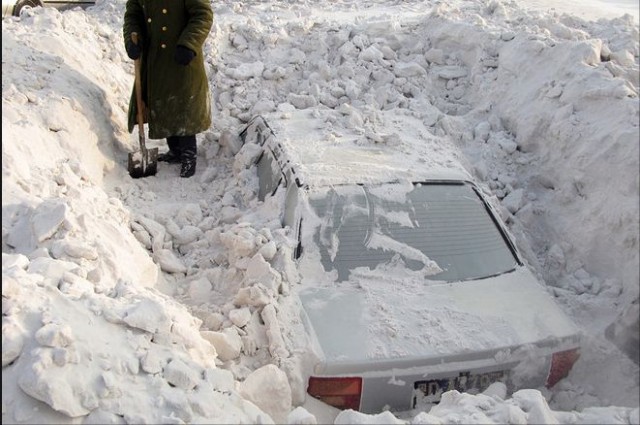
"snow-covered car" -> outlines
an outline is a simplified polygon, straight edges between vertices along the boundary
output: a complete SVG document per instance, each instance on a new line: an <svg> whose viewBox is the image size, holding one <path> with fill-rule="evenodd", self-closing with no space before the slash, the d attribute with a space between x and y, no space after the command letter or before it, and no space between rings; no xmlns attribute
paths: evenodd
<svg viewBox="0 0 640 425"><path fill-rule="evenodd" d="M2 0L2 16L19 16L21 11L27 8L42 7L53 7L62 10L71 9L75 7L80 7L84 8L90 6L95 5L95 0Z"/></svg>
<svg viewBox="0 0 640 425"><path fill-rule="evenodd" d="M241 134L242 141L263 147L256 163L260 199L282 206L282 224L294 233L298 244L293 257L301 280L294 288L302 303L302 319L311 341L314 363L306 373L308 394L338 408L375 413L387 408L404 411L438 401L446 390L476 393L486 390L493 382L503 382L507 389L551 387L568 374L579 355L580 331L527 266L493 202L455 157L455 150L448 150L443 138L430 134L419 120L409 115L395 116L381 112L376 125L343 113L294 111L265 114L252 118ZM337 124L350 119L351 127Z"/></svg>

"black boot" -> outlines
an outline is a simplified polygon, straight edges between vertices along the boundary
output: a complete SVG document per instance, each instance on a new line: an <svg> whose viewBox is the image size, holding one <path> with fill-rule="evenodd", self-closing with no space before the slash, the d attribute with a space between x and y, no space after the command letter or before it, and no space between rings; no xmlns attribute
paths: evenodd
<svg viewBox="0 0 640 425"><path fill-rule="evenodd" d="M195 135L193 136L183 136L181 139L181 169L180 176L184 178L188 178L194 175L196 170L197 147L196 143L196 139Z"/></svg>
<svg viewBox="0 0 640 425"><path fill-rule="evenodd" d="M176 163L181 163L181 155L170 150L168 152L164 153L158 154L157 159L159 162Z"/></svg>
<svg viewBox="0 0 640 425"><path fill-rule="evenodd" d="M180 136L171 136L167 138L167 143L169 147L169 151L165 153L159 154L157 158L159 162L176 163L181 163L182 158L181 157Z"/></svg>

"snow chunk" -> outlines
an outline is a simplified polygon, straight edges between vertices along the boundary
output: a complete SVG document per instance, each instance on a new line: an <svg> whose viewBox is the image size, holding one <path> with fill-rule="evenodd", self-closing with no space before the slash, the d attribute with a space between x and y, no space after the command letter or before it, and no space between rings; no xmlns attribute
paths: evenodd
<svg viewBox="0 0 640 425"><path fill-rule="evenodd" d="M244 327L248 323L251 318L251 313L250 309L245 307L245 308L236 309L229 311L229 318L234 325L240 328Z"/></svg>
<svg viewBox="0 0 640 425"><path fill-rule="evenodd" d="M74 386L63 376L53 376L46 373L44 365L40 362L35 362L18 378L18 384L23 391L30 396L47 404L53 409L66 415L72 418L87 415L91 410L83 405L83 401L93 407L97 400L95 400L95 396L87 392L88 388Z"/></svg>
<svg viewBox="0 0 640 425"><path fill-rule="evenodd" d="M174 240L177 245L187 245L195 241L203 235L202 230L198 227L191 225L186 225L174 236Z"/></svg>
<svg viewBox="0 0 640 425"><path fill-rule="evenodd" d="M62 279L66 272L74 271L79 267L74 263L62 260L57 260L47 257L39 257L30 262L27 269L28 273L37 273L49 279L57 285L60 280Z"/></svg>
<svg viewBox="0 0 640 425"><path fill-rule="evenodd" d="M434 68L435 74L439 77L446 80L450 80L462 78L467 76L467 71L464 67L452 65L447 66L439 66Z"/></svg>
<svg viewBox="0 0 640 425"><path fill-rule="evenodd" d="M188 203L181 208L177 213L175 219L176 223L180 226L183 227L191 225L192 226L197 226L203 219L203 213L201 207L198 203Z"/></svg>
<svg viewBox="0 0 640 425"><path fill-rule="evenodd" d="M397 62L394 68L394 74L398 77L415 77L419 76L426 75L426 71L420 64L413 62L411 63Z"/></svg>
<svg viewBox="0 0 640 425"><path fill-rule="evenodd" d="M167 231L163 225L152 219L140 215L135 217L135 222L139 223L149 234L152 240L152 252L158 252L163 249L164 238Z"/></svg>
<svg viewBox="0 0 640 425"><path fill-rule="evenodd" d="M3 319L2 330L2 368L11 363L21 355L24 344L24 331L15 323L9 320Z"/></svg>
<svg viewBox="0 0 640 425"><path fill-rule="evenodd" d="M487 121L482 122L478 123L474 129L474 138L483 142L485 142L488 140L491 129L491 124Z"/></svg>
<svg viewBox="0 0 640 425"><path fill-rule="evenodd" d="M259 61L252 63L245 63L241 64L236 68L229 69L225 72L231 77L238 80L248 80L252 78L257 78L261 76L265 68L264 63Z"/></svg>
<svg viewBox="0 0 640 425"><path fill-rule="evenodd" d="M276 310L272 303L263 308L261 315L266 327L266 332L269 342L269 351L274 358L279 359L287 358L289 354L286 348L279 325Z"/></svg>
<svg viewBox="0 0 640 425"><path fill-rule="evenodd" d="M222 392L230 392L235 390L235 386L236 382L232 372L224 369L214 368L216 369L206 369L204 373L204 379L211 385L214 390Z"/></svg>
<svg viewBox="0 0 640 425"><path fill-rule="evenodd" d="M227 155L231 156L235 155L239 152L243 145L242 139L236 134L232 133L228 131L224 131L221 135L218 142L220 146L224 149Z"/></svg>
<svg viewBox="0 0 640 425"><path fill-rule="evenodd" d="M187 390L192 390L200 380L199 373L178 359L174 359L164 368L164 377L170 384L176 387Z"/></svg>
<svg viewBox="0 0 640 425"><path fill-rule="evenodd" d="M199 180L202 185L207 185L212 182L214 181L218 174L218 170L219 169L214 166L210 166L205 169L205 170L201 175Z"/></svg>
<svg viewBox="0 0 640 425"><path fill-rule="evenodd" d="M275 294L281 292L282 284L282 276L275 270L271 266L261 255L256 254L249 260L245 276L245 280L248 286L258 282L262 284L269 289Z"/></svg>
<svg viewBox="0 0 640 425"><path fill-rule="evenodd" d="M140 360L141 369L150 374L155 374L161 372L166 362L162 357L160 357L156 351L149 350Z"/></svg>
<svg viewBox="0 0 640 425"><path fill-rule="evenodd" d="M559 423L542 394L538 390L530 389L516 391L512 396L513 401L524 411L528 413L527 418L527 423L536 423L555 424Z"/></svg>
<svg viewBox="0 0 640 425"><path fill-rule="evenodd" d="M82 241L71 239L57 240L52 246L51 251L52 255L56 258L60 258L64 255L74 258L90 260L90 261L98 259L97 251L86 243Z"/></svg>
<svg viewBox="0 0 640 425"><path fill-rule="evenodd" d="M297 406L294 410L290 412L287 418L287 424L292 425L317 425L317 420L315 416L309 412L302 406Z"/></svg>
<svg viewBox="0 0 640 425"><path fill-rule="evenodd" d="M68 211L67 205L58 201L45 201L36 208L32 221L33 230L38 242L42 242L54 235L60 226L64 221Z"/></svg>
<svg viewBox="0 0 640 425"><path fill-rule="evenodd" d="M373 62L382 61L384 56L382 52L376 46L370 46L360 53L358 59L364 61Z"/></svg>
<svg viewBox="0 0 640 425"><path fill-rule="evenodd" d="M171 327L171 321L165 309L161 304L149 299L144 299L129 310L123 320L127 324L132 327L144 330L151 333L162 332L168 332Z"/></svg>
<svg viewBox="0 0 640 425"><path fill-rule="evenodd" d="M160 266L163 271L170 273L186 273L187 269L184 264L175 254L172 250L166 249L160 249L154 256L156 261Z"/></svg>
<svg viewBox="0 0 640 425"><path fill-rule="evenodd" d="M256 247L253 233L250 231L245 229L239 228L236 233L230 232L224 232L219 234L220 242L229 250L228 254L230 263L235 264L239 259L253 255Z"/></svg>
<svg viewBox="0 0 640 425"><path fill-rule="evenodd" d="M270 303L275 294L268 290L265 286L260 283L258 283L248 288L242 288L239 290L234 298L233 303L237 306L246 306L246 305L259 307Z"/></svg>
<svg viewBox="0 0 640 425"><path fill-rule="evenodd" d="M219 357L222 361L227 361L235 359L240 355L242 346L242 339L234 328L227 328L219 332L211 331L201 331L200 333L202 337L213 345Z"/></svg>
<svg viewBox="0 0 640 425"><path fill-rule="evenodd" d="M516 189L508 194L502 201L504 207L513 214L520 210L524 204L524 193L523 189Z"/></svg>
<svg viewBox="0 0 640 425"><path fill-rule="evenodd" d="M265 70L262 75L265 80L279 80L285 78L288 74L286 69L280 66L276 66Z"/></svg>
<svg viewBox="0 0 640 425"><path fill-rule="evenodd" d="M441 49L437 49L433 48L424 53L425 58L428 62L437 64L438 65L444 65L445 63L445 55L443 50Z"/></svg>
<svg viewBox="0 0 640 425"><path fill-rule="evenodd" d="M13 267L17 267L21 269L26 269L29 264L29 259L25 255L19 254L10 254L2 253L2 269L8 269Z"/></svg>
<svg viewBox="0 0 640 425"><path fill-rule="evenodd" d="M318 105L318 100L314 96L310 95L305 95L295 94L291 93L287 98L287 101L298 109L305 109L313 107Z"/></svg>
<svg viewBox="0 0 640 425"><path fill-rule="evenodd" d="M73 332L68 325L61 325L50 323L40 328L35 334L35 339L42 345L50 347L65 347L74 342Z"/></svg>
<svg viewBox="0 0 640 425"><path fill-rule="evenodd" d="M256 102L250 109L251 115L257 115L275 111L276 107L275 102L270 99L261 99Z"/></svg>
<svg viewBox="0 0 640 425"><path fill-rule="evenodd" d="M292 399L291 390L286 374L276 366L271 363L252 372L240 385L240 394L271 416L276 423L285 423L291 406Z"/></svg>
<svg viewBox="0 0 640 425"><path fill-rule="evenodd" d="M109 412L107 412L99 408L94 410L88 415L83 419L83 425L93 425L116 424L126 424L126 422L122 416Z"/></svg>
<svg viewBox="0 0 640 425"><path fill-rule="evenodd" d="M258 254L260 254L266 261L270 261L274 258L277 253L277 247L275 242L273 241L269 241L271 242L268 242L259 249Z"/></svg>
<svg viewBox="0 0 640 425"><path fill-rule="evenodd" d="M405 424L405 422L395 417L391 412L387 411L372 415L359 412L352 410L345 410L340 412L333 423L337 425L358 424L363 424L396 425Z"/></svg>
<svg viewBox="0 0 640 425"><path fill-rule="evenodd" d="M620 51L612 52L610 56L612 60L617 62L621 65L627 67L632 67L635 63L634 54L625 49Z"/></svg>
<svg viewBox="0 0 640 425"><path fill-rule="evenodd" d="M194 303L203 303L208 302L211 294L212 286L210 281L205 277L192 281L189 286L188 293L189 296Z"/></svg>
<svg viewBox="0 0 640 425"><path fill-rule="evenodd" d="M501 382L495 382L488 387L482 394L492 397L496 397L502 400L505 400L507 396L507 388L505 384Z"/></svg>
<svg viewBox="0 0 640 425"><path fill-rule="evenodd" d="M517 151L518 146L516 142L511 139L504 137L497 137L495 141L500 147L502 149L508 154L512 154Z"/></svg>

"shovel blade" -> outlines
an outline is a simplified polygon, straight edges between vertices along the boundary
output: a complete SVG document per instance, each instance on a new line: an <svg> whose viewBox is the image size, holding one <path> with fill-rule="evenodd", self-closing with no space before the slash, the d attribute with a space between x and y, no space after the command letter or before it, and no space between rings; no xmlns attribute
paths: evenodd
<svg viewBox="0 0 640 425"><path fill-rule="evenodd" d="M147 149L147 158L144 158L141 151L128 154L128 170L131 177L135 179L155 175L157 172L157 164L158 148Z"/></svg>

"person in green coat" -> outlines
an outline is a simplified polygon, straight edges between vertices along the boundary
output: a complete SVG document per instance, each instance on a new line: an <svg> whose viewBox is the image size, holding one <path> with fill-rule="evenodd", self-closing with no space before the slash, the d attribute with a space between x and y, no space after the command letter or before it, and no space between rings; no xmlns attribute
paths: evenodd
<svg viewBox="0 0 640 425"><path fill-rule="evenodd" d="M213 25L213 11L209 0L127 0L124 17L123 32L126 52L130 59L141 59L141 87L149 139L167 139L169 151L158 156L159 161L181 164L180 177L190 177L195 173L197 152L196 135L208 129L211 124L211 104L208 81L204 66L203 45ZM134 87L129 105L128 118L128 129L131 134L136 123L137 108ZM133 32L138 34L137 45L132 38Z"/></svg>

